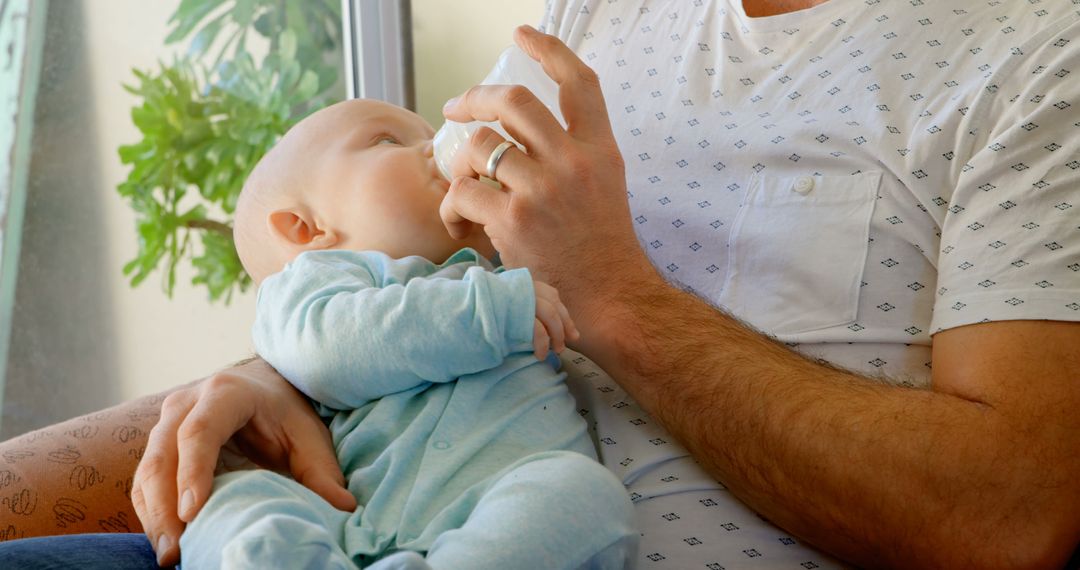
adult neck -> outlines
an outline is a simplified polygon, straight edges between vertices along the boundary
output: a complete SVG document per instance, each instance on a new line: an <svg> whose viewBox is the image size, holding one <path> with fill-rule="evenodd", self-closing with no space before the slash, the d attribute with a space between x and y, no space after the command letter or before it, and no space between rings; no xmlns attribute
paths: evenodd
<svg viewBox="0 0 1080 570"><path fill-rule="evenodd" d="M809 8L828 0L742 0L744 9L748 17L766 17L795 11Z"/></svg>

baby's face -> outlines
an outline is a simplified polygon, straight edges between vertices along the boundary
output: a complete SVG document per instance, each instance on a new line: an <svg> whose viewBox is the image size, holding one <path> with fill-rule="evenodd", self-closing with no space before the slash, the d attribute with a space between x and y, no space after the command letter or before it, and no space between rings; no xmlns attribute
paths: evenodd
<svg viewBox="0 0 1080 570"><path fill-rule="evenodd" d="M304 191L320 213L339 233L340 240L334 249L379 250L396 258L412 255L421 255L434 262L442 262L461 247L472 247L490 259L495 251L479 226L464 240L455 240L449 236L439 216L439 207L450 185L439 174L433 158L432 139L434 131L424 119L408 110L378 101L358 100L337 105L317 133L316 144L309 151L316 167L312 186Z"/></svg>

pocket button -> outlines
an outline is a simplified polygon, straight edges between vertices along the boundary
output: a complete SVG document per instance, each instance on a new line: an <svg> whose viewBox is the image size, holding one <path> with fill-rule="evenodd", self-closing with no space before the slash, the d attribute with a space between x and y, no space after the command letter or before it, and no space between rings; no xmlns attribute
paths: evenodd
<svg viewBox="0 0 1080 570"><path fill-rule="evenodd" d="M814 178L807 176L796 178L792 186L792 191L804 195L808 194L814 187Z"/></svg>

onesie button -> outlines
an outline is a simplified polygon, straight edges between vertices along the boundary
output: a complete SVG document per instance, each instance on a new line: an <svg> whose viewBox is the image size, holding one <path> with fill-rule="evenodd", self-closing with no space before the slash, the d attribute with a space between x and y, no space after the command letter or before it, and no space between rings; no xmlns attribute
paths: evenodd
<svg viewBox="0 0 1080 570"><path fill-rule="evenodd" d="M449 449L452 445L446 441L440 440L436 441L432 444L434 448L441 450Z"/></svg>
<svg viewBox="0 0 1080 570"><path fill-rule="evenodd" d="M805 195L811 191L814 187L814 179L808 176L804 176L796 179L792 186L792 190L797 193Z"/></svg>

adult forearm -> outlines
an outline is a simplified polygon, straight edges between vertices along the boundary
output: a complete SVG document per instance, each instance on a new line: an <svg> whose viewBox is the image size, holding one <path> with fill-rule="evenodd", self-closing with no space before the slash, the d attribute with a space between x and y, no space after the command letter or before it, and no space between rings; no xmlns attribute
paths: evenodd
<svg viewBox="0 0 1080 570"><path fill-rule="evenodd" d="M95 532L141 532L142 528L130 502L132 477L145 448L148 434L157 421L166 392L135 400L51 426L0 443L0 540L50 535Z"/></svg>
<svg viewBox="0 0 1080 570"><path fill-rule="evenodd" d="M1016 436L1016 427L991 406L947 394L892 386L810 361L755 332L694 297L671 288L657 279L643 279L607 297L606 310L583 332L580 348L609 372L712 473L752 507L777 524L824 549L852 561L874 567L889 566L1022 565L1046 552L1042 521L1054 495L1046 489L1068 482L1042 480L1041 442Z"/></svg>

